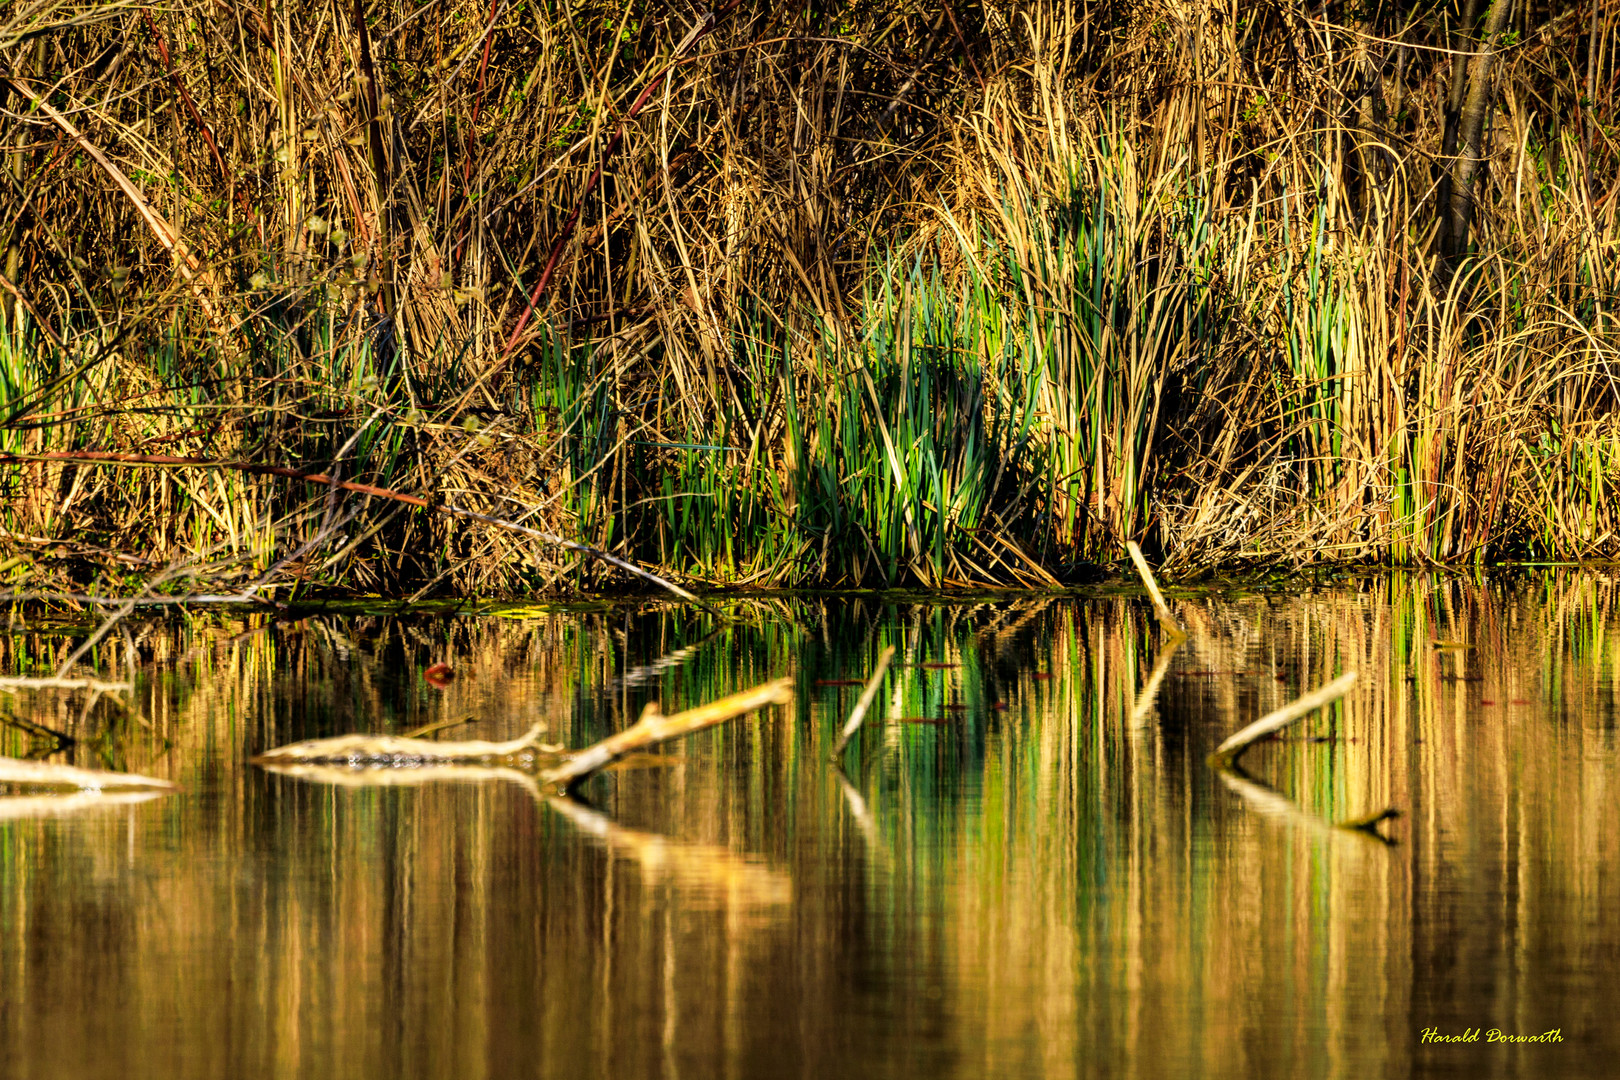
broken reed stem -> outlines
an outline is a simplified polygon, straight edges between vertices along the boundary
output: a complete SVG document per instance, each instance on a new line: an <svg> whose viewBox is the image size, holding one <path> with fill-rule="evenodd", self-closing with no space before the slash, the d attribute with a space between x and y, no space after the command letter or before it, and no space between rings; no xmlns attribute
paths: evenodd
<svg viewBox="0 0 1620 1080"><path fill-rule="evenodd" d="M57 461L85 465L217 468L257 475L279 476L386 499L451 516L476 521L534 538L561 548L594 557L642 578L723 619L721 614L688 591L663 578L602 550L562 538L535 528L378 486L343 480L324 474L252 462L86 450L82 451L54 451L32 454L0 454L0 465L39 461Z"/></svg>
<svg viewBox="0 0 1620 1080"><path fill-rule="evenodd" d="M1356 671L1350 671L1324 686L1265 716L1226 739L1207 760L1211 767L1224 770L1232 767L1243 752L1256 741L1295 722L1312 712L1342 697L1355 683L1358 677Z"/></svg>
<svg viewBox="0 0 1620 1080"><path fill-rule="evenodd" d="M829 759L836 762L853 736L859 729L869 708L877 693L881 681L895 652L895 647L891 646L885 648L879 656L875 669L845 724L838 741Z"/></svg>
<svg viewBox="0 0 1620 1080"><path fill-rule="evenodd" d="M165 780L136 774L80 768L71 766L0 757L0 784L7 784L34 787L71 788L87 790L141 789L159 791L174 791L177 785Z"/></svg>
<svg viewBox="0 0 1620 1080"><path fill-rule="evenodd" d="M1174 618L1136 541L1126 541L1126 548L1149 593L1155 608L1158 620L1163 628L1177 639L1186 638L1186 632Z"/></svg>
<svg viewBox="0 0 1620 1080"><path fill-rule="evenodd" d="M542 773L542 780L570 791L590 776L627 754L646 749L774 704L785 705L793 701L793 678L784 677L668 717L661 715L656 704L649 704L636 724L585 749L557 768Z"/></svg>

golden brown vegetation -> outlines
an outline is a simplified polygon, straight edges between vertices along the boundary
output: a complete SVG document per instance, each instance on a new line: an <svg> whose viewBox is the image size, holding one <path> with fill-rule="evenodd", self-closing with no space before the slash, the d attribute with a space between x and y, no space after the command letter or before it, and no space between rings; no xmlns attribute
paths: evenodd
<svg viewBox="0 0 1620 1080"><path fill-rule="evenodd" d="M547 590L595 581L564 552L455 519L229 467L244 462L329 473L567 535L695 584L1051 582L1133 538L1175 566L1301 559L1414 561L1616 555L1620 461L1615 81L1620 9L1610 0L1562 6L1100 4L763 6L734 0L710 12L629 4L176 4L160 9L40 0L0 14L4 331L0 338L0 568L26 590L145 574L181 558L190 576L400 592ZM83 450L205 459L219 465L139 468L74 462Z"/></svg>

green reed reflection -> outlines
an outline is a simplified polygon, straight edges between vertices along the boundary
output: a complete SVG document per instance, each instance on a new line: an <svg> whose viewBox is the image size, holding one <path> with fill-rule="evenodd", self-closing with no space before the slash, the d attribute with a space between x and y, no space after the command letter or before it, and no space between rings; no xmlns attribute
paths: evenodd
<svg viewBox="0 0 1620 1080"><path fill-rule="evenodd" d="M179 781L182 795L139 805L94 804L50 819L0 811L0 1028L17 1075L658 1076L1400 1075L1415 1071L1602 1076L1620 1046L1605 1009L1617 986L1616 704L1620 682L1614 578L1568 573L1477 580L1402 574L1296 596L1226 594L1180 602L1189 639L1167 655L1145 601L1116 597L963 601L790 597L734 603L729 623L658 604L550 614L311 618L293 624L227 615L141 626L97 652L98 672L134 680L122 707L36 691L0 697L0 711L73 735L73 764L122 767ZM552 800L521 775L360 788L271 776L244 764L265 746L351 731L393 732L473 716L446 737L505 739L545 720L550 741L581 747L634 721L647 700L680 709L789 672L798 680L795 706L705 732L586 785L587 805ZM1246 752L1247 790L1207 768L1203 759L1225 735L1350 667L1363 677L1340 703ZM886 646L896 660L840 775L825 760L862 680ZM1564 1044L1491 1048L1421 1044L1421 1028L1563 1029ZM5 671L65 656L72 636L18 628L0 642ZM1394 844L1322 825L1388 807L1405 813L1383 827ZM1 727L0 754L27 753L27 732ZM458 676L437 690L420 673L439 661Z"/></svg>

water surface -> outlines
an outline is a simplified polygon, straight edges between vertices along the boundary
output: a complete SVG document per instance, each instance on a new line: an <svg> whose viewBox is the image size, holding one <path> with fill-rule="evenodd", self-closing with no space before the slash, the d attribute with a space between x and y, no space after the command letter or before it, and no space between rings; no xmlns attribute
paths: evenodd
<svg viewBox="0 0 1620 1080"><path fill-rule="evenodd" d="M0 694L0 715L74 735L78 745L49 759L169 776L185 790L143 803L0 801L0 1072L5 1077L446 1077L1611 1076L1620 1057L1620 853L1615 716L1620 667L1613 577L1567 572L1476 581L1400 575L1293 595L1229 594L1182 601L1190 641L1167 651L1142 601L1117 597L930 602L803 598L738 603L733 625L656 603L579 613L269 617L216 614L130 624L97 652L100 674L134 681L121 703L58 690ZM558 800L520 776L351 787L276 776L246 763L251 753L297 739L471 719L439 737L507 739L544 720L550 741L581 747L630 723L652 699L670 711L784 674L798 678L797 703L699 735L587 784L584 804ZM1353 668L1362 679L1345 701L1247 753L1240 776L1216 774L1204 759L1221 739L1266 711ZM825 758L875 656L893 644L897 665L840 774ZM2 646L5 672L49 670L76 642L17 621ZM1402 811L1377 837L1331 826L1387 807ZM43 737L6 725L0 753L44 750ZM1488 1032L1561 1034L1562 1042L1492 1046ZM441 691L421 674L441 660L460 676ZM1425 1044L1425 1028L1479 1042Z"/></svg>

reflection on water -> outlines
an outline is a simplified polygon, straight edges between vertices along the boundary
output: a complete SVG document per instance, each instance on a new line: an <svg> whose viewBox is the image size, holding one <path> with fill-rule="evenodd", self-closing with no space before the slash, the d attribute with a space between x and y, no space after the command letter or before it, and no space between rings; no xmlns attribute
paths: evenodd
<svg viewBox="0 0 1620 1080"><path fill-rule="evenodd" d="M1605 575L1568 573L1479 583L1408 575L1294 596L1211 596L1181 608L1192 637L1166 662L1145 603L1115 598L927 604L854 599L748 602L733 626L658 606L559 616L317 617L286 625L232 615L136 626L100 647L99 674L135 682L120 706L50 690L0 695L0 715L75 736L76 747L52 760L174 778L181 794L129 803L102 796L0 801L0 1075L23 1077L1225 1076L1613 1075L1620 1032L1607 1013L1620 987L1616 586ZM580 747L631 723L649 699L679 709L788 672L799 678L797 704L713 730L586 785L587 806L549 797L520 772L365 788L255 769L245 759L275 744L354 731L396 732L472 716L445 737L507 739L544 720L547 740ZM1362 677L1343 702L1247 752L1242 775L1216 775L1203 758L1226 734L1350 668ZM895 645L893 675L839 773L825 758L875 656ZM15 628L0 644L0 671L51 670L74 640ZM1380 839L1326 824L1399 808ZM1487 1045L1488 1031L1563 1034L1558 1044ZM0 726L0 752L24 756L37 736ZM1481 1032L1478 1044L1424 1044L1422 1031ZM438 660L459 672L442 691L420 675Z"/></svg>

